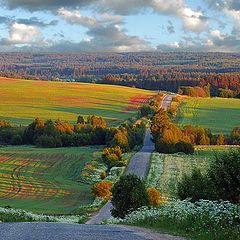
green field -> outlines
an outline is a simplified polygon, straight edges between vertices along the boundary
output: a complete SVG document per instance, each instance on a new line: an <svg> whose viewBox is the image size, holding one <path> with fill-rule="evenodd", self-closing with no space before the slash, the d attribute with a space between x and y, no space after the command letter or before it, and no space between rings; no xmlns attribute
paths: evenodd
<svg viewBox="0 0 240 240"><path fill-rule="evenodd" d="M231 148L228 146L211 146L207 147L201 147L201 149L195 151L194 155L176 154L167 154L153 153L151 159L151 163L147 180L148 187L149 186L157 187L164 196L171 197L176 197L177 184L182 178L183 174L187 174L192 172L192 169L197 168L201 169L202 172L204 172L208 169L209 165L214 158L215 155L223 152Z"/></svg>
<svg viewBox="0 0 240 240"><path fill-rule="evenodd" d="M50 118L55 120L59 118L63 120L74 122L79 114L86 116L90 114L101 115L109 122L112 124L116 124L130 117L135 116L139 105L149 100L154 93L155 92L133 88L118 86L94 84L82 83L52 82L44 81L36 81L0 78L0 119L8 120L15 124L29 124L35 117L39 117L45 120Z"/></svg>
<svg viewBox="0 0 240 240"><path fill-rule="evenodd" d="M204 127L211 129L213 133L219 133L221 132L225 134L230 134L230 133L234 126L240 125L240 99L211 98L189 98L181 104L180 113L180 119L179 123L183 125L196 125Z"/></svg>
<svg viewBox="0 0 240 240"><path fill-rule="evenodd" d="M39 148L22 146L23 147L4 147L0 148L0 207L9 206L32 211L36 213L56 214L68 214L80 206L92 203L93 199L91 191L91 185L77 181L80 177L81 172L86 164L92 160L98 160L100 155L101 147L95 147L67 148L43 149Z"/></svg>

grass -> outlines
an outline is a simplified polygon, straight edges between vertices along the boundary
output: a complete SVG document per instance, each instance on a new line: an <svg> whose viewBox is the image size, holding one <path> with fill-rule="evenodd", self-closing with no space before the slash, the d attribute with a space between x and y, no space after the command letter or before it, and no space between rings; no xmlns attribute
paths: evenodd
<svg viewBox="0 0 240 240"><path fill-rule="evenodd" d="M55 82L0 78L0 95L1 99L0 104L0 119L7 120L15 124L21 124L25 125L31 122L35 117L39 117L45 120L50 118L67 120L74 123L79 114L86 116L90 114L102 115L107 121L114 125L128 118L135 116L139 105L144 102L148 101L151 96L155 93L150 91L133 88L118 86L81 83Z"/></svg>
<svg viewBox="0 0 240 240"><path fill-rule="evenodd" d="M194 155L176 154L167 154L153 153L151 159L151 163L147 179L147 185L155 187L160 190L163 195L171 198L175 198L177 193L177 186L178 182L182 179L183 174L191 173L192 169L197 168L201 169L203 172L207 170L215 155L225 151L229 150L230 147L226 146L206 146L199 149L195 151Z"/></svg>
<svg viewBox="0 0 240 240"><path fill-rule="evenodd" d="M240 118L240 99L211 98L188 98L182 103L180 111L180 119L179 123L182 125L188 125L188 124L201 126L206 128L210 128L213 133L219 133L221 132L229 135L232 129L236 126L240 124L239 120Z"/></svg>
<svg viewBox="0 0 240 240"><path fill-rule="evenodd" d="M94 159L97 160L100 156L101 147L62 148L52 149L44 149L25 146L19 147L4 147L0 148L0 207L9 206L14 208L18 208L36 213L55 214L68 214L72 212L76 209L84 205L90 204L94 201L91 191L91 185L87 183L77 182L85 165Z"/></svg>

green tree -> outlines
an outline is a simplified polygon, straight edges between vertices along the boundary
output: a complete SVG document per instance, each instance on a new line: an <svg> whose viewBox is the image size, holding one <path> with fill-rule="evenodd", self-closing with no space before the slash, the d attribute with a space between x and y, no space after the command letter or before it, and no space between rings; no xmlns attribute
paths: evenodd
<svg viewBox="0 0 240 240"><path fill-rule="evenodd" d="M144 181L135 175L125 175L127 176L122 176L118 182L116 183L112 189L112 202L113 208L111 211L113 216L116 217L120 218L124 218L126 215L142 206L146 206L149 204L149 200Z"/></svg>

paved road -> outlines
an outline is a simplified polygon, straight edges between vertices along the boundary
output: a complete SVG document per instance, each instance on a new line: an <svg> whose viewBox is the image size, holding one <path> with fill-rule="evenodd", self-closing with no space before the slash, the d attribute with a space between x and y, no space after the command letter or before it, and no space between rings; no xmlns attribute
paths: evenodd
<svg viewBox="0 0 240 240"><path fill-rule="evenodd" d="M130 161L126 171L126 174L134 174L144 179L146 176L148 169L151 154L154 150L154 144L151 140L151 133L150 129L147 129L145 137L144 142L143 148L137 153L136 153ZM109 201L103 206L105 207L101 208L98 214L90 219L86 224L99 224L105 220L110 218L111 216L111 211L112 205L110 201Z"/></svg>
<svg viewBox="0 0 240 240"><path fill-rule="evenodd" d="M116 225L85 225L73 224L51 223L0 223L0 239L3 240L123 240L121 239L128 240L184 240L181 238L175 237L168 235L164 234L160 234L147 229L138 228L134 227L128 227Z"/></svg>
<svg viewBox="0 0 240 240"><path fill-rule="evenodd" d="M172 99L177 95L175 94L168 94L170 95L166 95L164 98L162 102L162 106L161 107L166 110L168 110L166 109L170 106Z"/></svg>
<svg viewBox="0 0 240 240"><path fill-rule="evenodd" d="M0 239L3 240L122 240L120 239L129 240L146 240L146 238L139 236L132 230L123 227L111 225L112 226L104 225L86 225L72 224L50 223L5 223L0 225Z"/></svg>

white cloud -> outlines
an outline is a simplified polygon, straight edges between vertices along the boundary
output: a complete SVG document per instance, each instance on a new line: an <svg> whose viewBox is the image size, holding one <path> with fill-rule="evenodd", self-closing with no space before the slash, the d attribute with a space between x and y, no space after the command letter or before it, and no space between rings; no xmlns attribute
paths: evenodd
<svg viewBox="0 0 240 240"><path fill-rule="evenodd" d="M225 40L224 39L224 37L219 30L213 30L210 32L210 36L215 39Z"/></svg>
<svg viewBox="0 0 240 240"><path fill-rule="evenodd" d="M64 8L60 8L57 12L58 12L58 15L62 17L67 21L71 23L75 23L80 24L86 27L90 27L96 25L97 23L97 22L96 18L89 16L91 17L86 16L82 16L79 10L73 10L71 11Z"/></svg>
<svg viewBox="0 0 240 240"><path fill-rule="evenodd" d="M183 23L183 26L185 30L196 32L200 32L205 31L208 25L208 23L202 12L198 11L194 11L190 8L184 8L179 10L179 14L182 19Z"/></svg>
<svg viewBox="0 0 240 240"><path fill-rule="evenodd" d="M22 24L20 24L16 22L14 22L10 27L9 33L9 37L1 40L1 43L4 44L8 45L15 44L29 44L37 42L41 40L42 39L42 35L40 31L36 28L38 27Z"/></svg>
<svg viewBox="0 0 240 240"><path fill-rule="evenodd" d="M83 51L114 51L118 52L135 51L144 51L153 50L149 42L137 36L128 36L126 29L122 28L122 17L108 14L100 14L98 18L96 17L87 17L82 15L79 10L69 10L62 8L58 12L59 16L63 17L66 21L72 24L78 24L87 28L86 35L88 37L78 43L71 44L68 42L64 43L67 44L66 51L69 49L77 49ZM56 43L52 47L56 49L57 48L65 42L62 42L60 44Z"/></svg>

